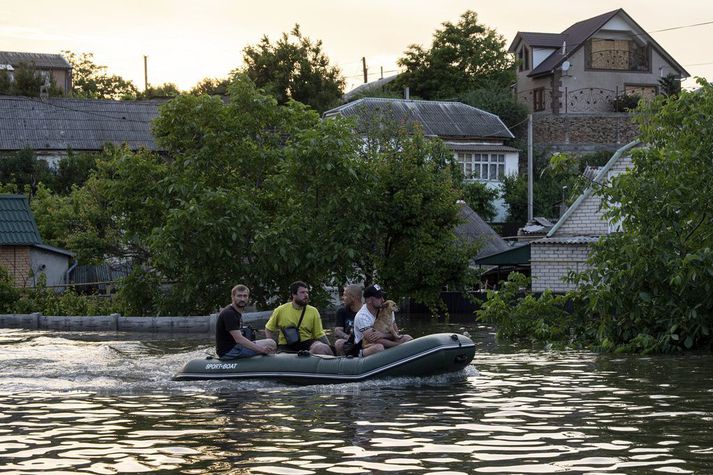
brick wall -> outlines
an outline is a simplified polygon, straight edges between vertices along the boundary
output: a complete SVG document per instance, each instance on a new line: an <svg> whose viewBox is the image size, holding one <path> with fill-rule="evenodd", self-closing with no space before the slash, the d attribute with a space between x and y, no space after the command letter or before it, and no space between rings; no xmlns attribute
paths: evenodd
<svg viewBox="0 0 713 475"><path fill-rule="evenodd" d="M603 113L579 113L561 114L539 113L533 114L533 143L537 147L563 151L581 151L585 152L601 150L615 150L635 139L639 134L638 129L632 122L630 114L626 113Z"/></svg>
<svg viewBox="0 0 713 475"><path fill-rule="evenodd" d="M592 193L578 206L564 223L560 227L555 234L554 237L567 236L599 236L610 233L609 224L604 218L601 206L601 197L595 193ZM630 167L632 163L630 156L623 156L609 170L609 177L617 175L621 173Z"/></svg>
<svg viewBox="0 0 713 475"><path fill-rule="evenodd" d="M531 248L532 292L542 292L549 289L555 292L565 292L574 288L572 284L563 282L563 278L571 271L580 272L588 268L585 262L589 253L589 247L585 244L545 244L533 242Z"/></svg>
<svg viewBox="0 0 713 475"><path fill-rule="evenodd" d="M25 246L0 246L0 266L4 267L9 272L10 276L14 279L16 287L24 287L28 285L31 268L30 254L29 247Z"/></svg>

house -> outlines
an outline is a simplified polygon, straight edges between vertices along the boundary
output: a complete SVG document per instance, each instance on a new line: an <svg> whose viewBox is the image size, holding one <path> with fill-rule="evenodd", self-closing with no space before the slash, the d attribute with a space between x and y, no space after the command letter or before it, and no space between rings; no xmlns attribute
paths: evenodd
<svg viewBox="0 0 713 475"><path fill-rule="evenodd" d="M6 70L11 81L14 79L14 71L23 65L33 68L48 81L51 79L60 90L65 93L71 91L72 85L72 67L66 59L58 54L29 53L23 52L8 52L0 51L0 70Z"/></svg>
<svg viewBox="0 0 713 475"><path fill-rule="evenodd" d="M43 244L40 235L27 199L24 195L0 195L0 266L7 271L17 287L34 287L40 275L45 274L47 286L61 286L67 283L67 277L74 254L66 250Z"/></svg>
<svg viewBox="0 0 713 475"><path fill-rule="evenodd" d="M122 101L61 98L42 99L23 97L8 97L0 96L0 153L15 152L29 147L40 157L52 164L66 155L68 150L88 152L100 152L107 143L120 145L125 144L132 150L143 148L154 151L160 151L151 130L151 122L158 114L158 107L166 100Z"/></svg>
<svg viewBox="0 0 713 475"><path fill-rule="evenodd" d="M555 114L578 112L606 112L614 110L613 101L623 95L637 95L643 98L651 97L659 93L659 79L672 74L681 79L689 76L688 72L621 8L575 23L560 33L518 32L508 50L518 58L517 82L515 88L517 98L534 112L543 111Z"/></svg>
<svg viewBox="0 0 713 475"><path fill-rule="evenodd" d="M605 165L596 171L592 180L592 186L588 187L568 209L553 227L549 230L544 238L530 242L530 261L533 292L542 292L549 289L555 292L563 293L574 288L573 284L563 281L570 271L580 272L587 269L587 260L592 244L599 240L601 236L621 230L619 223L612 223L603 217L601 197L594 192L596 187L606 183L614 176L627 170L632 164L630 151L640 144L635 141L620 148Z"/></svg>
<svg viewBox="0 0 713 475"><path fill-rule="evenodd" d="M383 98L363 98L329 110L323 114L324 119L339 116L356 118L358 128L364 131L375 116L381 116L406 125L418 124L426 136L440 138L453 153L466 179L481 182L492 189L501 189L503 176L518 174L519 150L505 145L506 141L514 137L498 116L459 102L414 100ZM505 222L506 210L504 200L498 199L495 204L497 214L493 222Z"/></svg>

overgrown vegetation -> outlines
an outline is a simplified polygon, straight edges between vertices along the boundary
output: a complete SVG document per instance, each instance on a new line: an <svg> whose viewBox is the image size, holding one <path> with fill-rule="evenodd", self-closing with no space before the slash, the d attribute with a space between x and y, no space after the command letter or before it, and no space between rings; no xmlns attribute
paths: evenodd
<svg viewBox="0 0 713 475"><path fill-rule="evenodd" d="M713 85L700 79L700 90L669 96L661 96L648 103L641 102L634 117L640 128L642 141L648 146L633 151L633 168L595 190L602 198L606 219L621 223L622 231L604 236L594 247L589 260L590 269L569 277L578 285L577 290L562 298L572 302L571 316L562 312L564 301L545 294L537 300L531 296L513 298L512 286L522 287L524 283L513 276L514 283L504 285L502 292L492 293L480 314L481 318L497 323L502 337L535 339L541 341L569 341L609 351L668 352L711 348L713 341L713 204L710 198L713 194L713 142L700 138L710 136L713 131Z"/></svg>
<svg viewBox="0 0 713 475"><path fill-rule="evenodd" d="M167 156L110 146L94 162L75 159L65 166L80 171L78 183L63 182L51 187L39 182L30 202L44 241L74 251L80 263L97 264L106 260L132 261L135 270L122 282L115 304L131 314L188 314L211 311L224 304L230 288L238 281L248 284L259 304L286 294L290 282L299 279L311 283L316 304L325 297L323 285L339 285L350 279L378 280L395 297L407 295L438 309L442 288L466 286L472 277L467 263L477 249L458 243L452 231L458 222L457 204L462 179L447 148L439 141L426 138L418 128L407 129L383 117L373 122L374 130L367 132L368 148L350 122L342 119L322 121L313 109L293 101L281 106L274 98L259 91L252 82L239 74L228 87L228 101L218 97L181 95L163 105L153 129Z"/></svg>
<svg viewBox="0 0 713 475"><path fill-rule="evenodd" d="M577 155L562 153L552 154L548 151L541 151L535 154L533 166L535 179L533 183L533 206L534 216L542 216L554 221L558 220L562 205L569 206L590 183L583 177L584 170L588 167L596 167L603 166L613 155L609 152L601 152ZM508 221L525 224L527 217L527 175L518 175L506 176L503 180L503 197L508 206Z"/></svg>
<svg viewBox="0 0 713 475"><path fill-rule="evenodd" d="M549 290L537 297L528 292L530 285L530 279L520 273L512 272L506 281L502 282L498 291L488 290L487 299L477 313L479 320L497 325L497 337L506 340L517 340L544 344L559 348L584 345L591 342L589 325L585 316L572 311L574 294L555 295Z"/></svg>

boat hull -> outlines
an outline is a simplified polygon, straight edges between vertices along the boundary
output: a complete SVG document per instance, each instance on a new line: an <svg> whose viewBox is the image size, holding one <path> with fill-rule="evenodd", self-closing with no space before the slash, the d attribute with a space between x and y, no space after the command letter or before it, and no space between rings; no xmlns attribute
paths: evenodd
<svg viewBox="0 0 713 475"><path fill-rule="evenodd" d="M301 384L313 384L347 382L357 382L375 378L412 376L421 377L459 371L468 366L474 357L475 347L470 339L462 335L442 333L422 337L368 357L342 357L315 355L300 356L293 353L286 353L235 360L205 359L198 359L190 361L174 376L174 380L247 379L262 378Z"/></svg>

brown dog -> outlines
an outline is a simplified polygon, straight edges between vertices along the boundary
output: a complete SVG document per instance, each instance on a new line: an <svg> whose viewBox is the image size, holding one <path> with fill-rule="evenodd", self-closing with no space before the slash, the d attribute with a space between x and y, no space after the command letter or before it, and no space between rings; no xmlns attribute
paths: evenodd
<svg viewBox="0 0 713 475"><path fill-rule="evenodd" d="M378 312L376 319L373 325L374 330L386 334L386 338L392 340L398 340L400 337L396 328L395 319L395 313L399 311L398 305L392 300L386 300ZM364 349L374 344L367 342L365 338L362 344Z"/></svg>

